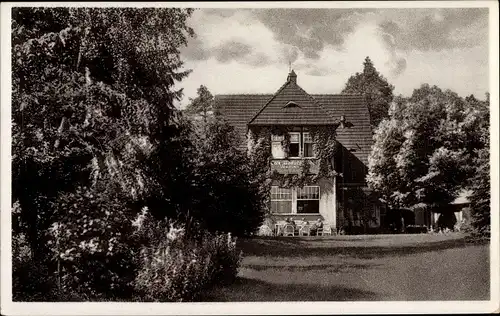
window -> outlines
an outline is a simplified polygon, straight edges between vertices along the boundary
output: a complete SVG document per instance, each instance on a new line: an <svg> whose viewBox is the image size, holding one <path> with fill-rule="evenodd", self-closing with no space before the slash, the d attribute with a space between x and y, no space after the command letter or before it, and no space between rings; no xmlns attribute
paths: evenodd
<svg viewBox="0 0 500 316"><path fill-rule="evenodd" d="M282 188L275 186L271 186L271 212L276 213L287 214L292 213L292 190L289 188Z"/></svg>
<svg viewBox="0 0 500 316"><path fill-rule="evenodd" d="M296 158L314 158L316 149L312 138L309 132L289 132L289 145L287 153L283 147L284 135L271 135L271 151L273 159Z"/></svg>
<svg viewBox="0 0 500 316"><path fill-rule="evenodd" d="M314 148L313 150L314 143L312 138L310 135L310 133L306 132L307 133L303 133L303 151L304 149L303 156L306 158L310 158L314 157Z"/></svg>
<svg viewBox="0 0 500 316"><path fill-rule="evenodd" d="M276 159L281 159L285 158L285 154L282 143L284 139L284 135L272 135L271 138L271 143L272 157Z"/></svg>
<svg viewBox="0 0 500 316"><path fill-rule="evenodd" d="M275 214L318 214L319 210L320 190L319 186L305 186L302 188L282 188L275 186L271 186L271 212Z"/></svg>
<svg viewBox="0 0 500 316"><path fill-rule="evenodd" d="M300 156L300 133L298 132L291 132L290 135L289 155L290 158L299 158Z"/></svg>
<svg viewBox="0 0 500 316"><path fill-rule="evenodd" d="M319 213L319 201L320 197L319 190L319 186L305 186L302 188L297 188L297 213Z"/></svg>

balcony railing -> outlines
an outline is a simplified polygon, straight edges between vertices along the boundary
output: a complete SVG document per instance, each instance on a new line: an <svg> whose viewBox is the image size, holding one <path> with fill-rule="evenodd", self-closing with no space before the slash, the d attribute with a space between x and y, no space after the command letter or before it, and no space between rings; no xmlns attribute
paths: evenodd
<svg viewBox="0 0 500 316"><path fill-rule="evenodd" d="M300 174L302 171L302 165L304 162L309 164L309 174L318 174L319 170L319 159L272 159L271 162L271 171L276 171L282 174Z"/></svg>

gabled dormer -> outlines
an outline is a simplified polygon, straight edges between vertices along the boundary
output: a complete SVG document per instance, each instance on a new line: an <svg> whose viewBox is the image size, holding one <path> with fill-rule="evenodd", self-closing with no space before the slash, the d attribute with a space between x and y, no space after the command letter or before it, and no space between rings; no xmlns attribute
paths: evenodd
<svg viewBox="0 0 500 316"><path fill-rule="evenodd" d="M292 70L288 75L287 80L284 84L264 105L250 120L248 123L249 126L256 125L286 125L290 126L325 125L333 125L337 124L337 120L312 97L297 84L297 74Z"/></svg>

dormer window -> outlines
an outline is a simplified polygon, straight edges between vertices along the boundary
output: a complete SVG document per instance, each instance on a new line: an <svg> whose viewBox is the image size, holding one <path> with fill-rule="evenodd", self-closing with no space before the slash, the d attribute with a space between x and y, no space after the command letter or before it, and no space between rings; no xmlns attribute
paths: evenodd
<svg viewBox="0 0 500 316"><path fill-rule="evenodd" d="M296 107L300 107L297 103L293 101L288 101L290 102L286 103L284 107L287 108Z"/></svg>

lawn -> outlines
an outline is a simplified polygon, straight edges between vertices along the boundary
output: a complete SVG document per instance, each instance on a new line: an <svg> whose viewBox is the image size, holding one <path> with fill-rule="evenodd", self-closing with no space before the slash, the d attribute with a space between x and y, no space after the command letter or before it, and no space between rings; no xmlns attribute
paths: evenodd
<svg viewBox="0 0 500 316"><path fill-rule="evenodd" d="M442 235L419 234L417 235L387 235L315 237L262 237L237 241L244 254L244 259L236 282L228 287L215 289L204 298L205 301L349 301L353 300L366 301L391 300L489 300L489 243L466 243L462 235L458 234Z"/></svg>

